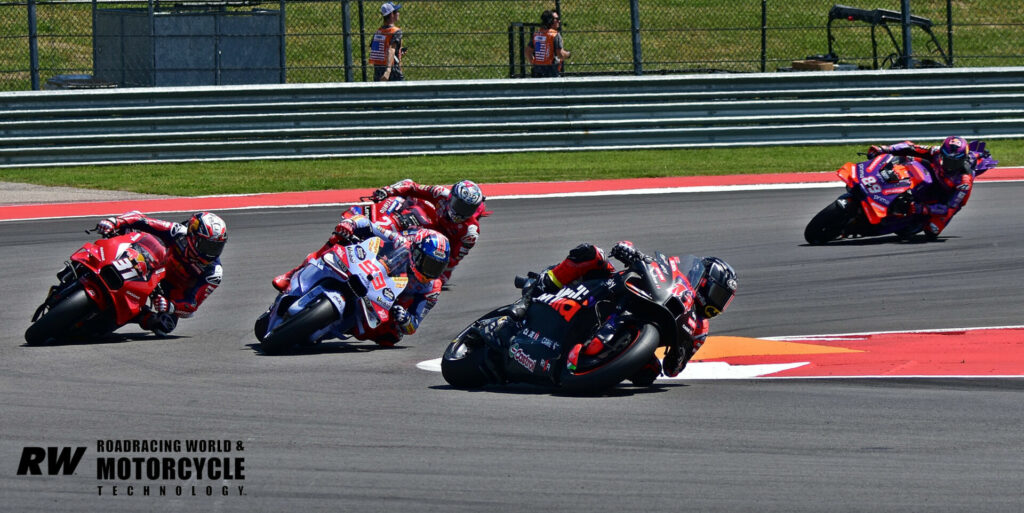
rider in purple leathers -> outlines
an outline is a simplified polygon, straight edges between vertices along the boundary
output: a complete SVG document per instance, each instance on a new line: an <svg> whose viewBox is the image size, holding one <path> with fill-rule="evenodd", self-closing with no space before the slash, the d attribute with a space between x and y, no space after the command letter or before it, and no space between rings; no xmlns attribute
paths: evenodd
<svg viewBox="0 0 1024 513"><path fill-rule="evenodd" d="M362 214L343 220L336 226L334 240L351 242L364 240L374 236L380 237L385 242L379 254L379 259L388 269L388 274L392 276L408 275L409 283L395 300L389 321L373 329L363 326L359 327L353 335L360 340L371 340L383 346L392 346L401 340L403 336L415 333L424 318L440 297L442 282L440 278L448 263L450 255L450 245L445 235L430 229L421 229L407 237L372 223Z"/></svg>
<svg viewBox="0 0 1024 513"><path fill-rule="evenodd" d="M869 159L884 153L915 159L929 168L935 178L935 186L931 188L930 198L918 203L911 203L905 213L909 215L922 215L928 217L923 228L928 238L935 239L949 223L951 219L967 202L971 193L975 176L975 165L981 157L977 154L971 151L967 141L963 137L949 136L938 146L923 146L906 141L889 146L871 146L868 152Z"/></svg>

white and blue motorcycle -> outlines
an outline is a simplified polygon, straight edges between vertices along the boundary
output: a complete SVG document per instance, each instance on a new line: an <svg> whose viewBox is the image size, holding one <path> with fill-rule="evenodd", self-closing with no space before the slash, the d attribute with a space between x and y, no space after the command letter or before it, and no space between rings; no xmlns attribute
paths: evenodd
<svg viewBox="0 0 1024 513"><path fill-rule="evenodd" d="M322 256L305 264L292 278L290 288L277 296L271 307L256 320L254 331L264 354L281 354L292 350L297 346L310 346L327 339L348 339L353 329L372 329L389 320L391 308L397 298L408 284L408 278L403 276L390 277L387 268L377 257L384 241L378 237L372 237L362 242L348 245L336 245Z"/></svg>

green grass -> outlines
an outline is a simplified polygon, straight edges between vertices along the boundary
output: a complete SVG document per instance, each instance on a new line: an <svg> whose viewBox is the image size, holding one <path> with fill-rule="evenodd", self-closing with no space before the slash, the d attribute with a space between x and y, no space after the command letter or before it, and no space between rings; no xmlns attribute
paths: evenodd
<svg viewBox="0 0 1024 513"><path fill-rule="evenodd" d="M537 22L541 11L553 7L551 0L477 1L434 0L407 3L400 19L409 52L404 63L409 80L500 78L508 76L508 27L510 22ZM717 69L742 72L760 71L761 2L753 0L646 0L641 2L640 21L644 68L650 72ZM566 46L574 54L566 69L571 73L632 73L632 54L629 2L602 0L565 0L561 2ZM1024 31L1024 13L1017 0L959 0L953 1L956 66L1024 66L1021 36ZM294 83L344 81L341 2L305 2L297 0L286 3L288 81ZM41 80L63 73L90 73L92 67L91 8L90 4L39 3L38 7ZM828 46L825 29L828 10L836 0L791 0L768 3L766 69L773 70L810 55L825 53ZM26 7L2 5L0 9L0 90L16 90L29 88ZM870 30L864 23L835 22L836 50L844 62L871 66ZM945 1L914 1L913 13L933 19L940 44L945 48ZM366 2L365 31L371 36L380 20L375 11L380 2ZM914 47L920 58L933 58L927 47L928 40L920 29L914 29ZM883 31L879 30L879 58L894 51ZM899 0L877 0L871 6L899 11ZM359 31L357 2L352 4L353 30ZM356 33L354 59L358 66L360 40ZM265 2L261 7L275 9L277 2ZM355 80L361 80L361 71L356 69Z"/></svg>
<svg viewBox="0 0 1024 513"><path fill-rule="evenodd" d="M527 181L582 180L587 179L831 171L845 162L859 159L856 153L866 151L865 145L668 150L515 153L511 154L350 159L135 165L131 166L89 166L50 168L0 169L0 181L7 181L186 196L376 187L409 177L423 183L448 183L467 178L483 183ZM1024 140L990 141L989 149L1002 166L1024 166ZM938 141L917 141L923 144L934 144Z"/></svg>

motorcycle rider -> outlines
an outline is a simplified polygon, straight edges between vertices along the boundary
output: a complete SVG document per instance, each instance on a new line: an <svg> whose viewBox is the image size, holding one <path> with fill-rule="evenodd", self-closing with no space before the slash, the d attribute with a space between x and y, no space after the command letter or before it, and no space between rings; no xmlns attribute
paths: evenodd
<svg viewBox="0 0 1024 513"><path fill-rule="evenodd" d="M385 242L378 256L387 269L390 276L405 276L409 278L408 284L395 300L389 320L372 329L360 325L352 335L359 340L372 340L383 346L394 346L405 335L414 334L429 311L434 307L440 295L442 283L440 277L447 265L450 257L450 243L444 235L431 229L423 229L406 236L371 223L366 216L358 215L341 221L336 227L332 239L340 243L358 242L374 236L380 237Z"/></svg>
<svg viewBox="0 0 1024 513"><path fill-rule="evenodd" d="M471 180L464 180L457 182L450 187L421 185L410 179L406 179L378 189L372 195L374 202L385 201L393 197L418 200L428 202L435 207L423 226L437 231L445 235L451 243L451 259L442 277L443 283L447 283L454 269L475 245L479 237L480 227L479 219L487 215L484 204L485 198L479 186ZM404 226L400 229L407 229L411 227Z"/></svg>
<svg viewBox="0 0 1024 513"><path fill-rule="evenodd" d="M737 284L735 271L728 263L717 257L709 256L700 258L701 273L691 284L694 294L694 306L686 323L680 326L682 334L692 340L693 353L685 354L684 344L673 343L661 362L656 356L629 380L640 386L648 386L663 372L666 376L675 377L684 369L688 361L706 340L709 330L709 320L725 311L735 295ZM605 258L603 250L589 243L584 243L571 250L566 259L543 273L528 293L535 296L544 293L554 293L573 282L582 279L604 279L616 273L614 266ZM627 265L651 258L638 251L630 241L621 241L613 246L610 255ZM593 339L572 349L569 354L570 362L581 353L589 355L597 355L608 341L599 333ZM611 334L603 336L610 338Z"/></svg>
<svg viewBox="0 0 1024 513"><path fill-rule="evenodd" d="M956 136L949 136L939 146L921 146L907 140L890 146L871 146L867 154L870 159L882 154L891 154L897 156L911 158L925 165L932 173L936 186L931 188L932 197L920 202L911 202L899 205L897 213L907 215L920 215L928 217L922 228L929 239L936 239L953 217L967 202L971 193L975 176L975 166L980 156L971 151L966 139ZM921 229L915 227L903 233L904 236L912 235Z"/></svg>
<svg viewBox="0 0 1024 513"><path fill-rule="evenodd" d="M178 318L191 317L222 281L222 266L219 258L227 241L226 223L218 216L210 212L197 212L181 223L172 222L148 217L137 210L114 217L109 217L98 222L96 229L101 236L109 237L132 231L154 234L169 250L165 278L160 282L164 293L151 296L151 307L145 307L135 320L143 328L164 337L176 327Z"/></svg>
<svg viewBox="0 0 1024 513"><path fill-rule="evenodd" d="M389 225L383 228L395 231L405 231L418 228L432 229L444 235L449 241L451 258L441 278L442 285L448 282L453 270L476 244L480 232L479 219L489 214L484 207L485 198L478 185L469 180L462 180L449 188L441 185L431 186L421 185L409 178L373 191L372 198L375 203L386 201L381 210L385 212L395 211L396 225ZM273 279L272 285L280 291L287 290L293 274L307 262L320 256L336 243L329 240L323 247L307 256L306 260L297 267ZM423 208L424 215L409 211L406 204L409 199L419 201ZM362 210L355 207L343 214L342 218L361 215Z"/></svg>

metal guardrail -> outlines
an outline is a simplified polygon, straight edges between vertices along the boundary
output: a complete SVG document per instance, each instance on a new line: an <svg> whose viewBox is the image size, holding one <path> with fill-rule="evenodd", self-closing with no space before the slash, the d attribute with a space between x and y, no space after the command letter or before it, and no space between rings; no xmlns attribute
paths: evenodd
<svg viewBox="0 0 1024 513"><path fill-rule="evenodd" d="M905 139L936 140L952 133L984 139L1024 138L1024 68L965 69L661 76L519 80L449 81L174 88L111 89L0 93L0 167L30 167L78 164L111 164L256 159L286 159L534 151L857 143Z"/></svg>

